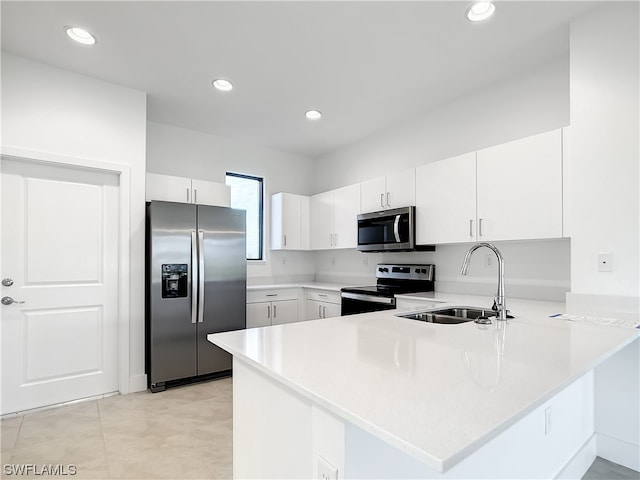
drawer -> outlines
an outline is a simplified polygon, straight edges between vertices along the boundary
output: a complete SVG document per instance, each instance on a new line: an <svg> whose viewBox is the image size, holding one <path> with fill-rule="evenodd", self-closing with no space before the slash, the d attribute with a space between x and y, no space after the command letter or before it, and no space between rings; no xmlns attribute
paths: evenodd
<svg viewBox="0 0 640 480"><path fill-rule="evenodd" d="M281 289L251 290L247 291L247 295L246 302L249 303L268 302L273 301L294 300L298 299L298 288L284 288Z"/></svg>
<svg viewBox="0 0 640 480"><path fill-rule="evenodd" d="M341 304L340 292L330 291L326 290L322 290L306 289L306 299L311 300L333 303L337 304Z"/></svg>

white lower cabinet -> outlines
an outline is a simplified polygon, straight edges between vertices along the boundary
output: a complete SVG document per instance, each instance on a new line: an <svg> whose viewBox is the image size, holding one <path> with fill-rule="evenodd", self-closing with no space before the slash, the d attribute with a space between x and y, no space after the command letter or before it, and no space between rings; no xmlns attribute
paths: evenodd
<svg viewBox="0 0 640 480"><path fill-rule="evenodd" d="M310 320L335 317L341 315L341 302L340 293L331 291L322 290L306 289L306 312L305 319Z"/></svg>
<svg viewBox="0 0 640 480"><path fill-rule="evenodd" d="M297 322L298 320L298 290L294 288L288 289L253 290L247 291L246 319L246 327L251 328Z"/></svg>

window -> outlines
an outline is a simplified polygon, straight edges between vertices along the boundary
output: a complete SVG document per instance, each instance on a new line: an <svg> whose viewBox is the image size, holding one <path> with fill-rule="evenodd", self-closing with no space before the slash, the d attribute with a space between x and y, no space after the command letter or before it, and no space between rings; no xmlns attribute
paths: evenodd
<svg viewBox="0 0 640 480"><path fill-rule="evenodd" d="M242 209L246 211L246 246L247 250L246 255L247 260L263 260L263 178L240 174L227 172L226 177L226 184L230 186L231 196L231 208Z"/></svg>

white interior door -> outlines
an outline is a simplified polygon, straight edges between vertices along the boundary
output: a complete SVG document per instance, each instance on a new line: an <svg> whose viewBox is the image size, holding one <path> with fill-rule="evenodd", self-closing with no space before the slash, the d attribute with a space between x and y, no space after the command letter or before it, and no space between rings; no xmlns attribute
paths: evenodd
<svg viewBox="0 0 640 480"><path fill-rule="evenodd" d="M2 374L1 414L10 413L118 391L118 348L117 339L118 301L119 179L117 175L99 171L2 157L1 274L2 278L0 314Z"/></svg>

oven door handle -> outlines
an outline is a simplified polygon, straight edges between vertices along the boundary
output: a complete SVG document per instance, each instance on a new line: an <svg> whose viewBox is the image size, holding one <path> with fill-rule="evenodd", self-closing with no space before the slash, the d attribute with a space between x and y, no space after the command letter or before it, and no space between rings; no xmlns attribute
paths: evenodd
<svg viewBox="0 0 640 480"><path fill-rule="evenodd" d="M341 292L341 297L343 298L363 301L382 304L395 305L395 297L388 298L390 297L385 297L373 296L362 294L346 292Z"/></svg>
<svg viewBox="0 0 640 480"><path fill-rule="evenodd" d="M394 232L395 238L397 243L401 243L399 231L399 224L401 216L399 213L397 216L396 214L394 225Z"/></svg>

